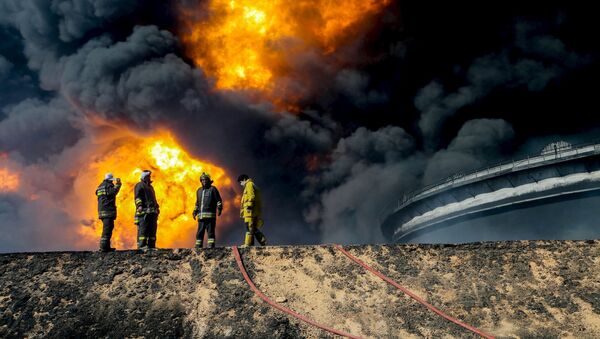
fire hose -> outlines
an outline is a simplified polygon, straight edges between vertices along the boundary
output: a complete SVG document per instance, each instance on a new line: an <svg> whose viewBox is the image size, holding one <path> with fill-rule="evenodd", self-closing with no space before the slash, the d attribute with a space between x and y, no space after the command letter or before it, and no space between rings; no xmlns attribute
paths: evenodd
<svg viewBox="0 0 600 339"><path fill-rule="evenodd" d="M335 244L333 246L353 261L372 273L398 289L433 312L446 319L484 338L493 339L494 337L483 332L474 327L460 321L446 314L437 308L427 302L406 288L402 286L373 268L369 266L359 259L351 254L339 245Z"/></svg>
<svg viewBox="0 0 600 339"><path fill-rule="evenodd" d="M347 251L343 249L340 245L334 244L333 246L353 261L398 289L433 312L449 321L454 323L486 339L493 339L495 338L474 327L460 321L446 314L421 298L414 293L394 281L380 272L369 266L359 259L355 257ZM250 288L264 301L273 307L283 312L291 315L304 322L332 333L350 338L361 338L351 334L325 326L314 321L272 301L255 286L248 274L244 266L237 246L233 246L232 250L239 268Z"/></svg>
<svg viewBox="0 0 600 339"><path fill-rule="evenodd" d="M264 301L273 307L283 312L291 315L298 319L316 327L320 328L331 333L350 338L356 339L361 338L339 330L334 329L318 323L304 316L297 313L290 309L280 305L276 303L271 300L258 289L254 284L250 278L244 266L237 246L232 246L233 253L239 268L248 284L255 293L257 295Z"/></svg>

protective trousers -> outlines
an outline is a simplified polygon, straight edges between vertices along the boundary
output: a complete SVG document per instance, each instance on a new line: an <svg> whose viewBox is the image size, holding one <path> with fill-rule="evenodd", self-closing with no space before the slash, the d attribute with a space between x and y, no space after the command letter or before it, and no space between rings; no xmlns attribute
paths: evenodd
<svg viewBox="0 0 600 339"><path fill-rule="evenodd" d="M157 219L158 215L154 213L148 213L141 217L140 218L138 228L138 249L143 247L152 248L156 248Z"/></svg>
<svg viewBox="0 0 600 339"><path fill-rule="evenodd" d="M265 246L266 244L266 238L262 232L256 227L257 223L254 219L252 222L245 222L247 231L246 234L244 244L246 246L253 246L254 244L254 237L258 241L260 245Z"/></svg>
<svg viewBox="0 0 600 339"><path fill-rule="evenodd" d="M205 231L207 232L207 238L208 248L213 248L215 245L215 238L216 218L204 218L202 219L198 219L198 229L196 235L196 241L195 248L202 248Z"/></svg>
<svg viewBox="0 0 600 339"><path fill-rule="evenodd" d="M103 228L102 234L100 240L99 246L100 250L108 251L111 247L111 239L114 227L114 223L115 219L111 218L102 218Z"/></svg>

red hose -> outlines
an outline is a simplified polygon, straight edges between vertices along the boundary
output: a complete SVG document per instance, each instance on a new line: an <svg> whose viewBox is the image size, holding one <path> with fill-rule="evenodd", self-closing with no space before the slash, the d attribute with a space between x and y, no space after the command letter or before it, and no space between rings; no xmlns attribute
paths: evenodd
<svg viewBox="0 0 600 339"><path fill-rule="evenodd" d="M271 300L260 291L254 284L248 275L243 264L239 251L236 245L232 247L234 256L238 265L238 266L246 281L253 291L262 299L270 305L276 308L281 311L291 315L295 317L300 320L329 332L342 336L355 339L360 338L351 334L322 325L316 322L297 313L290 309L280 305L276 303Z"/></svg>
<svg viewBox="0 0 600 339"><path fill-rule="evenodd" d="M355 257L339 245L335 244L333 246L343 253L349 258L361 266L395 287L403 292L435 313L448 320L474 333L479 335L484 338L493 339L494 337L485 333L446 314L441 311L418 296L412 292L381 273L363 262L359 259Z"/></svg>

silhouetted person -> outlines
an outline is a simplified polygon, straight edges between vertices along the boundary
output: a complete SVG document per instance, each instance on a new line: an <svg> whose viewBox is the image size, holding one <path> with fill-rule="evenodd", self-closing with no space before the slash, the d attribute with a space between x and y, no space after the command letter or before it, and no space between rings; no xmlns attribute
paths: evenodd
<svg viewBox="0 0 600 339"><path fill-rule="evenodd" d="M107 173L101 183L96 190L96 194L98 201L98 209L99 219L102 220L103 225L103 229L99 245L100 251L105 252L115 251L115 248L111 247L111 239L114 226L114 222L117 216L116 197L120 190L121 186L121 182L119 178L116 178L116 184L113 183L114 178L112 173Z"/></svg>
<svg viewBox="0 0 600 339"><path fill-rule="evenodd" d="M263 226L263 220L261 219L262 213L262 203L259 189L247 175L243 174L238 177L237 180L244 189L241 201L240 212L240 217L245 224L247 230L243 247L254 245L254 237L262 246L266 245L266 239L263 233L258 229Z"/></svg>
<svg viewBox="0 0 600 339"><path fill-rule="evenodd" d="M205 230L207 233L207 244L208 248L213 248L215 245L216 218L221 215L223 207L223 203L218 189L212 185L213 182L207 173L204 173L200 176L201 186L196 193L196 201L195 208L193 212L193 217L198 220L198 229L196 235L196 239L195 248L202 248Z"/></svg>
<svg viewBox="0 0 600 339"><path fill-rule="evenodd" d="M160 212L154 189L152 185L151 175L151 171L147 170L144 170L141 175L141 180L135 186L134 191L136 210L135 222L138 226L138 249L156 248L157 219Z"/></svg>

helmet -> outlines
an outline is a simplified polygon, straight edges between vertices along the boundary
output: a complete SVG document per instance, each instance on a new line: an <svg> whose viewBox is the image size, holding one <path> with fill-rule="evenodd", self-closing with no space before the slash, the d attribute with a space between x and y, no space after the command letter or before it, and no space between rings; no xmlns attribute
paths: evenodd
<svg viewBox="0 0 600 339"><path fill-rule="evenodd" d="M150 170L145 170L143 171L142 171L140 179L143 180L152 173L151 172Z"/></svg>
<svg viewBox="0 0 600 339"><path fill-rule="evenodd" d="M106 173L104 177L105 180L113 180L114 178L112 173Z"/></svg>
<svg viewBox="0 0 600 339"><path fill-rule="evenodd" d="M205 172L203 172L200 177L200 181L204 180L202 179L207 179L208 181L212 183L212 180L209 174Z"/></svg>

